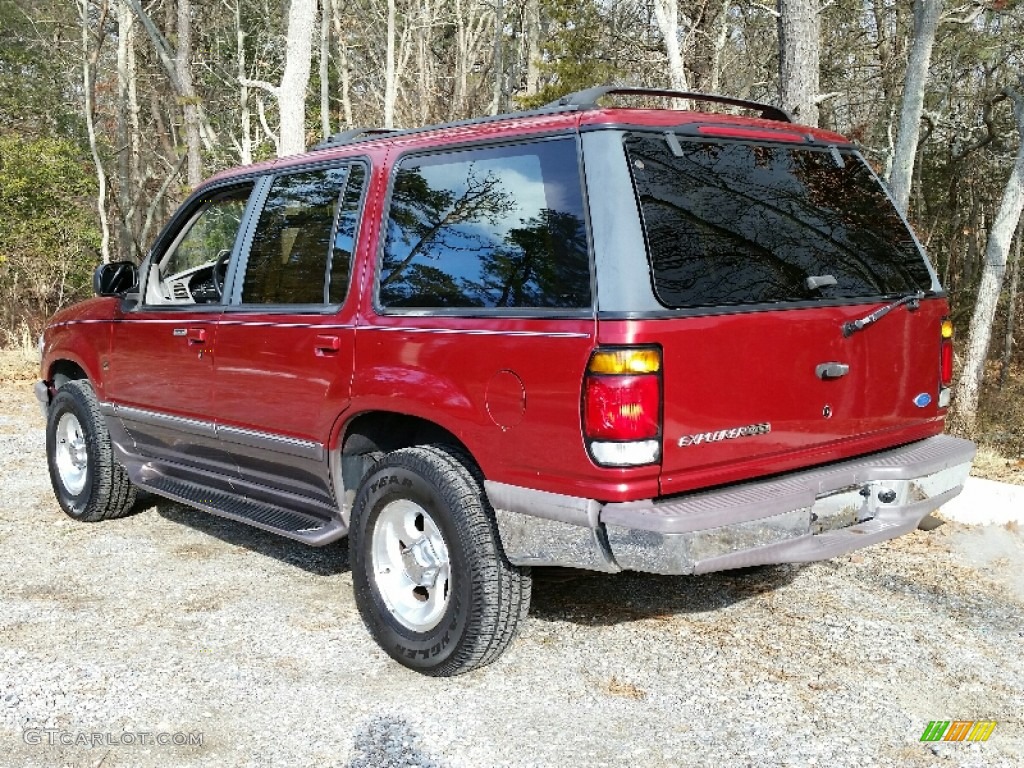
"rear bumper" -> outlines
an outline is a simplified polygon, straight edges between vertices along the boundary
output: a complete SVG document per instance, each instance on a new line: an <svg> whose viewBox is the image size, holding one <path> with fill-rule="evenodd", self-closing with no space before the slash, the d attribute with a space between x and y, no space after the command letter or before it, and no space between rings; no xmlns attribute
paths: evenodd
<svg viewBox="0 0 1024 768"><path fill-rule="evenodd" d="M624 569L666 574L695 574L770 563L807 562L829 558L913 531L921 519L960 492L976 449L972 442L942 435L893 449L817 468L667 499L602 505L592 500L543 493L487 482L487 490L498 519L503 544L511 562L522 565L565 565L609 571Z"/></svg>

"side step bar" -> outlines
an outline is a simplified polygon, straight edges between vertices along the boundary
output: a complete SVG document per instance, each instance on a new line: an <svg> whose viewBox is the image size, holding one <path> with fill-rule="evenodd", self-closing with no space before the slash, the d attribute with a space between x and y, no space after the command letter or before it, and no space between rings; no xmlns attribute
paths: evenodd
<svg viewBox="0 0 1024 768"><path fill-rule="evenodd" d="M140 478L132 477L134 483L154 493L219 516L244 523L313 546L322 546L341 538L347 533L347 526L339 519L325 520L267 503L250 499L223 491L206 488L178 479L159 475L149 477L140 482Z"/></svg>

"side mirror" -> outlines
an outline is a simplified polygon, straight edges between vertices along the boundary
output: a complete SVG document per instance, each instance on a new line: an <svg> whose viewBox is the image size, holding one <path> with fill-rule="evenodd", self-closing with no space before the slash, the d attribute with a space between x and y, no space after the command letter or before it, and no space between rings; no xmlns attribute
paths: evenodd
<svg viewBox="0 0 1024 768"><path fill-rule="evenodd" d="M93 291L98 296L117 296L125 294L136 286L138 282L138 269L133 262L123 261L102 264L96 268L93 278Z"/></svg>

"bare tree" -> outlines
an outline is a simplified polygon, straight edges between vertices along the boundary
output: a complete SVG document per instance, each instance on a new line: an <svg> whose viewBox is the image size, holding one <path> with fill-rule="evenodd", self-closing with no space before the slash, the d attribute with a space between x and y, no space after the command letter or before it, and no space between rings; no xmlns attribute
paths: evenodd
<svg viewBox="0 0 1024 768"><path fill-rule="evenodd" d="M316 18L317 0L291 0L288 17L284 69L280 84L276 86L266 81L241 78L242 84L263 89L276 98L279 112L279 130L277 134L277 152L281 157L305 152L306 146L305 130L306 96L311 69L313 31ZM266 127L266 116L259 102L260 119ZM267 126L268 133L272 133Z"/></svg>
<svg viewBox="0 0 1024 768"><path fill-rule="evenodd" d="M177 50L172 52L170 45L138 0L127 0L136 16L149 36L159 61L169 80L175 93L183 104L186 128L187 160L187 177L191 186L199 183L203 177L202 160L198 150L200 142L208 152L213 152L219 143L218 135L210 123L192 82L191 71L191 10L189 0L182 0L177 7L176 22L179 37ZM184 32L185 40L180 39Z"/></svg>
<svg viewBox="0 0 1024 768"><path fill-rule="evenodd" d="M903 92L901 112L889 186L898 209L905 215L908 208L920 133L920 125L932 51L943 7L943 0L913 0L914 31Z"/></svg>
<svg viewBox="0 0 1024 768"><path fill-rule="evenodd" d="M107 207L107 177L99 150L95 120L95 72L104 35L104 30L109 9L107 0L103 0L98 12L96 40L95 47L91 41L92 35L90 31L90 0L77 0L81 27L83 103L89 145L97 176L97 207L101 230L101 257L104 264L110 262L110 231Z"/></svg>
<svg viewBox="0 0 1024 768"><path fill-rule="evenodd" d="M799 122L813 126L818 125L818 113L820 66L820 0L778 0L779 80L779 95L781 106L793 113Z"/></svg>
<svg viewBox="0 0 1024 768"><path fill-rule="evenodd" d="M183 99L183 106L187 159L186 168L188 184L194 188L203 180L199 112L191 73L192 39L191 0L177 0L177 43L175 59L175 69L178 82L183 93L191 93L194 97Z"/></svg>
<svg viewBox="0 0 1024 768"><path fill-rule="evenodd" d="M1010 245L1024 206L1024 94L1015 88L1007 87L1003 93L1011 100L1020 143L1015 162L1004 190L1000 207L990 230L977 301L970 326L965 361L956 392L956 426L963 434L974 435L977 430L977 408L997 304L1002 290ZM1018 86L1024 88L1024 78Z"/></svg>
<svg viewBox="0 0 1024 768"><path fill-rule="evenodd" d="M330 54L331 12L332 0L321 0L320 23L319 71L320 89L320 110L322 135L325 139L331 135L330 106L330 81L329 72Z"/></svg>
<svg viewBox="0 0 1024 768"><path fill-rule="evenodd" d="M665 44L671 87L676 90L688 90L688 84L679 37L680 32L677 0L654 0L654 10L657 23Z"/></svg>
<svg viewBox="0 0 1024 768"><path fill-rule="evenodd" d="M141 136L137 83L137 73L134 43L135 32L134 25L135 19L130 6L125 0L117 0L117 32L118 36L117 59L118 106L117 113L117 197L120 214L118 218L118 250L122 257L138 258L139 249L134 236L139 230L137 198L140 192L141 181L140 176Z"/></svg>
<svg viewBox="0 0 1024 768"><path fill-rule="evenodd" d="M1014 337L1016 320L1016 307L1022 268L1022 240L1024 240L1024 217L1018 222L1007 304L1007 315L1003 349L999 377L999 387L1005 386L1010 369L1015 343Z"/></svg>

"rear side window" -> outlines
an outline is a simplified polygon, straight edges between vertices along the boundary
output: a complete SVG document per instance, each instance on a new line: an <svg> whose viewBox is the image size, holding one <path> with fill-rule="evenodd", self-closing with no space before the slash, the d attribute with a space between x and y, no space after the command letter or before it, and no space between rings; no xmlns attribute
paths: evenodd
<svg viewBox="0 0 1024 768"><path fill-rule="evenodd" d="M509 146L478 148L402 159L395 176L379 279L379 304L386 308L583 308L591 306L589 257L575 139L565 138Z"/></svg>
<svg viewBox="0 0 1024 768"><path fill-rule="evenodd" d="M636 133L626 138L626 149L644 221L655 291L661 303L673 308L828 299L864 298L931 289L931 275L915 240L861 158L852 152L804 147L678 140L675 153L664 136ZM808 277L834 276L835 285L809 286Z"/></svg>
<svg viewBox="0 0 1024 768"><path fill-rule="evenodd" d="M249 304L324 304L329 256L336 255L340 271L344 267L346 273L338 276L347 287L347 262L352 253L334 254L332 239L339 200L349 175L349 167L344 167L279 176L275 179L260 217L252 242L242 289L242 302Z"/></svg>

